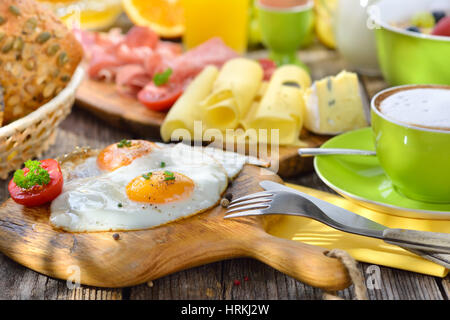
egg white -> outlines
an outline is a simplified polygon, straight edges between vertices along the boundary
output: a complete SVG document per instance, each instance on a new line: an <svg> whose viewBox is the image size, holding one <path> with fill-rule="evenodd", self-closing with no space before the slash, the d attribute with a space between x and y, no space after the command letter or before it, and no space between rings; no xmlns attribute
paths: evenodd
<svg viewBox="0 0 450 320"><path fill-rule="evenodd" d="M144 229L154 227L204 211L216 205L219 201L228 184L228 178L225 170L216 160L198 152L183 150L183 159L173 147L154 151L133 161L130 165L122 167L114 171L93 177L75 179L64 185L63 191L51 204L50 222L56 227L73 232L83 232ZM171 203L154 205L130 200L126 193L126 185L136 177L145 173L166 170L183 174L194 181L194 190L189 198ZM165 162L165 167L161 168L161 162Z"/></svg>

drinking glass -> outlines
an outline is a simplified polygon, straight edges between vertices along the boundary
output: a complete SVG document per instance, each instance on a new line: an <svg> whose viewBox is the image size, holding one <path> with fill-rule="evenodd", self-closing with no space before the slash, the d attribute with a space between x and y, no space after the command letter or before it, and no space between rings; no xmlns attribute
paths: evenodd
<svg viewBox="0 0 450 320"><path fill-rule="evenodd" d="M260 24L263 42L270 52L269 57L276 62L277 65L290 64L296 64L306 68L306 66L298 59L298 50L313 28L313 1L301 1L303 4L288 7L272 6L267 5L265 1L259 1L257 4L259 11Z"/></svg>
<svg viewBox="0 0 450 320"><path fill-rule="evenodd" d="M245 53L247 46L248 12L249 8L249 0L183 0L185 16L185 32L183 38L183 43L187 49L194 47L208 40L213 37L220 37L230 47L239 53Z"/></svg>

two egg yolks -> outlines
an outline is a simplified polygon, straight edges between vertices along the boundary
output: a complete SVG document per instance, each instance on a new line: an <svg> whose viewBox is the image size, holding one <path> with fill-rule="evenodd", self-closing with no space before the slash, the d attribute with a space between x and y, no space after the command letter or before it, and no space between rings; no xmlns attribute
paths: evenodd
<svg viewBox="0 0 450 320"><path fill-rule="evenodd" d="M189 198L194 190L194 181L188 177L180 173L173 172L172 176L168 177L164 171L155 171L145 177L143 176L139 176L133 179L126 187L126 193L129 199L133 201L155 204L165 204L180 201Z"/></svg>

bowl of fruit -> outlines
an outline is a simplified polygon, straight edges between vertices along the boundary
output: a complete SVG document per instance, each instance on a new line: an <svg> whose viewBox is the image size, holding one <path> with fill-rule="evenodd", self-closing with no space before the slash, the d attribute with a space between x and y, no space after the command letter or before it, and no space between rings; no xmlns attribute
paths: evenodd
<svg viewBox="0 0 450 320"><path fill-rule="evenodd" d="M446 0L382 0L376 3L376 10L372 10L371 17L376 24L375 36L376 34L378 60L383 76L388 83L393 86L408 84L441 84L450 85L450 70L449 66L450 48L450 1Z"/></svg>

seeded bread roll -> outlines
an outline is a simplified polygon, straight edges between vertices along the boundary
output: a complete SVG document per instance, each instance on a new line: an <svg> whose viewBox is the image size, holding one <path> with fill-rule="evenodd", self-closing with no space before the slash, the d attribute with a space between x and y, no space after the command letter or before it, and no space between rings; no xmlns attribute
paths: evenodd
<svg viewBox="0 0 450 320"><path fill-rule="evenodd" d="M4 123L9 123L24 116L38 108L50 100L62 90L70 80L72 75L82 58L82 48L71 32L66 28L64 24L51 13L33 0L2 0L0 4L0 84L3 88L4 100Z"/></svg>

